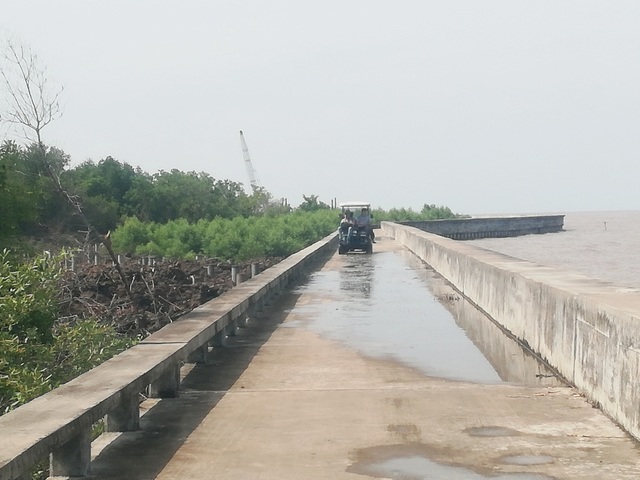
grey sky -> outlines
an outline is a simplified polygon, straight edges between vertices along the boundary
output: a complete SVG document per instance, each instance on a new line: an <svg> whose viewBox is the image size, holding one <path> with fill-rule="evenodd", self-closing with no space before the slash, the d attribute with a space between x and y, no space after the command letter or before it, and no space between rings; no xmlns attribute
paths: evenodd
<svg viewBox="0 0 640 480"><path fill-rule="evenodd" d="M516 213L640 209L640 5L639 1L397 0L254 1L163 1L26 0L2 2L0 29L34 49L52 78L64 86L64 115L44 131L45 141L66 151L75 163L112 157L152 173L160 170L205 171L216 178L248 183L238 133L243 130L260 183L276 197L286 197L293 206L302 202L302 195L317 194L322 201L368 200L380 208L409 207L419 210L424 203L446 205L458 213ZM0 138L11 136L3 126Z"/></svg>

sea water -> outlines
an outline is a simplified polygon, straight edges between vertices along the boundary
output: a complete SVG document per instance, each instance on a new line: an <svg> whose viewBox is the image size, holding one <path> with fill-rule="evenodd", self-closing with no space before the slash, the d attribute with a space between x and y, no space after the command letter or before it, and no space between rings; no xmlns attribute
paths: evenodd
<svg viewBox="0 0 640 480"><path fill-rule="evenodd" d="M628 211L588 212L573 212L565 213L564 228L562 232L506 238L497 238L470 240L471 244L536 263L581 273L589 277L606 281L622 287L631 287L640 288L640 210Z"/></svg>

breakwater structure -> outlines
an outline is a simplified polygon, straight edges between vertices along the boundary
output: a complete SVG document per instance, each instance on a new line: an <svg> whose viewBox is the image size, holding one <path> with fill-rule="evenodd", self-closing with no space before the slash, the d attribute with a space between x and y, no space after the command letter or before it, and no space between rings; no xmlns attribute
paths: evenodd
<svg viewBox="0 0 640 480"><path fill-rule="evenodd" d="M478 308L579 390L594 405L598 407L635 438L640 440L640 317L640 289L626 288L560 269L539 265L421 230L412 226L388 222L381 222L382 233L400 242L441 275Z"/></svg>
<svg viewBox="0 0 640 480"><path fill-rule="evenodd" d="M413 221L397 222L402 225L411 226L430 233L457 240L464 240L486 238L510 237L531 234L541 234L563 231L564 215L525 215L522 216L478 217L420 221Z"/></svg>

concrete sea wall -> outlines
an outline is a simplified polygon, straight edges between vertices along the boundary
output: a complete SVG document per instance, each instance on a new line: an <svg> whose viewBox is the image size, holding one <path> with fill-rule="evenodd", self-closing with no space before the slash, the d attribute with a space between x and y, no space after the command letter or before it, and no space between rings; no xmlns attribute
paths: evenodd
<svg viewBox="0 0 640 480"><path fill-rule="evenodd" d="M468 299L545 361L634 437L640 440L640 290L620 287L571 272L535 264L422 231L416 228L382 221L382 231L402 243L446 279Z"/></svg>
<svg viewBox="0 0 640 480"><path fill-rule="evenodd" d="M564 215L531 215L527 216L516 216L481 218L466 218L408 222L398 222L403 225L412 226L424 231L453 239L460 240L484 238L509 237L530 234L538 234L562 231L564 222Z"/></svg>

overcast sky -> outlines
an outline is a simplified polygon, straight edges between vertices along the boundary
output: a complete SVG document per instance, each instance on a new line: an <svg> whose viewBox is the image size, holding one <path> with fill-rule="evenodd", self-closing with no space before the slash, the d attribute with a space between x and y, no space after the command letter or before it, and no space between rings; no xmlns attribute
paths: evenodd
<svg viewBox="0 0 640 480"><path fill-rule="evenodd" d="M89 159L97 161L109 156L153 174L160 170L205 171L217 179L229 179L249 185L238 132L243 129L257 178L268 191L295 206L303 201L302 195L318 195L321 201L367 200L381 208L404 207L419 210L424 203L449 206L456 213L560 213L567 211L640 209L640 1L411 0L235 1L85 0L2 1L0 32L32 48L47 68L49 79L63 86L64 115L44 131L45 142L70 153L74 165ZM0 127L0 139L14 138L6 127Z"/></svg>

